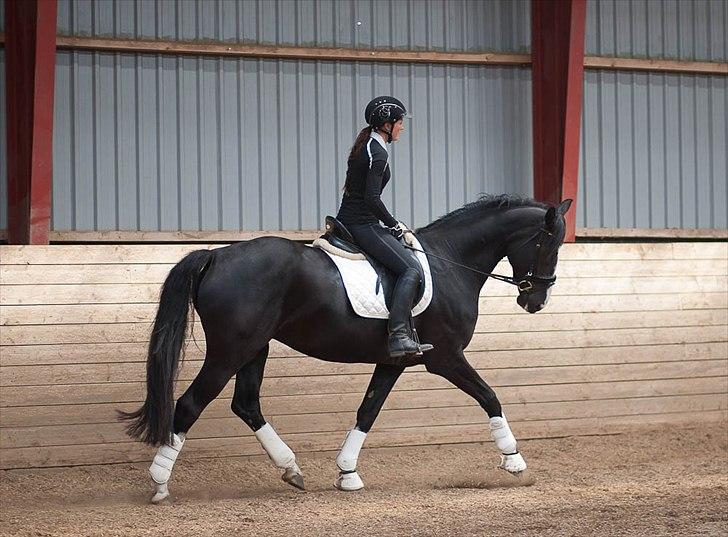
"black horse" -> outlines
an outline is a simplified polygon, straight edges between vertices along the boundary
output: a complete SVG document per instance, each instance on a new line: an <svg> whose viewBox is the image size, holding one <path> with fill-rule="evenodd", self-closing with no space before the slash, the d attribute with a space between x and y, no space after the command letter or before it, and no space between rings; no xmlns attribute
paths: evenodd
<svg viewBox="0 0 728 537"><path fill-rule="evenodd" d="M386 320L356 317L349 303L338 271L324 252L287 239L264 237L216 249L191 252L171 270L162 288L159 307L148 347L146 400L140 410L120 416L130 421L127 432L134 438L152 445L161 445L150 470L158 488L157 500L167 496L166 484L186 434L209 403L218 395L233 376L237 376L231 410L250 426L277 466L287 470L283 480L300 487L304 486L294 455L266 422L260 410L259 396L270 340L275 339L307 355L327 361L377 364L357 417L352 448L337 459L345 480L350 473L357 481L339 488L354 490L362 486L354 470L359 449L394 384L407 365L424 364L428 372L442 376L476 400L492 420L503 416L496 394L467 362L463 352L472 338L478 316L478 296L489 274L503 257L507 257L513 269L513 283L519 282L517 303L532 314L545 306L555 275L558 251L565 234L564 215L572 201L567 199L555 208L530 200L506 196L485 196L416 231L416 236L430 256L434 295L428 308L414 319L414 325L424 341L434 344L434 350L397 364L388 355ZM199 374L174 406L173 392L180 354L185 341L190 302L195 306L206 336L206 356ZM511 443L495 440L502 452L515 449L515 440L507 429ZM515 474L525 468L522 457L519 463L504 467ZM470 270L449 261L475 269Z"/></svg>

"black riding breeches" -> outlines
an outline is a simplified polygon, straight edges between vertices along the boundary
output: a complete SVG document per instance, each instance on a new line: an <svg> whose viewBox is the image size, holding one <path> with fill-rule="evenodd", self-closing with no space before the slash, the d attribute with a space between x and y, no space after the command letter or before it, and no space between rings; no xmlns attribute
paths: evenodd
<svg viewBox="0 0 728 537"><path fill-rule="evenodd" d="M398 276L402 275L410 268L418 270L418 265L401 242L394 237L387 229L378 224L347 225L347 227L359 246L369 255L384 265Z"/></svg>

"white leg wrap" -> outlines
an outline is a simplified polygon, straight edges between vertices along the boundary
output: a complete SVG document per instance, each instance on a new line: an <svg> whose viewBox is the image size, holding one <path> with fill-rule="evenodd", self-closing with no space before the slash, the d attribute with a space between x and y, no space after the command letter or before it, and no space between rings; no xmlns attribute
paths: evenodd
<svg viewBox="0 0 728 537"><path fill-rule="evenodd" d="M345 472L353 472L356 468L359 454L368 433L365 433L355 428L349 431L342 445L339 453L336 459L336 463L340 469Z"/></svg>
<svg viewBox="0 0 728 537"><path fill-rule="evenodd" d="M173 467L177 459L185 441L185 433L174 434L172 445L167 444L160 446L149 469L149 473L153 481L159 485L166 484L170 478Z"/></svg>
<svg viewBox="0 0 728 537"><path fill-rule="evenodd" d="M293 451L284 443L270 424L267 423L254 433L256 437L272 461L278 468L285 469L294 468L298 469Z"/></svg>
<svg viewBox="0 0 728 537"><path fill-rule="evenodd" d="M505 417L492 417L490 420L490 431L491 437L502 454L509 455L517 452L517 443Z"/></svg>

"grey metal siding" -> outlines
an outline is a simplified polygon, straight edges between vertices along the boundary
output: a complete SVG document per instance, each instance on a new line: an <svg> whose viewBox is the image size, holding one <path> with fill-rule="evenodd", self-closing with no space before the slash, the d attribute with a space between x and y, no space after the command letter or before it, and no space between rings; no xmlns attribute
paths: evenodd
<svg viewBox="0 0 728 537"><path fill-rule="evenodd" d="M349 63L164 56L77 52L58 52L54 142L53 230L290 230L319 228L324 215L337 211L344 178L347 152L358 130L363 127L362 110L373 94L398 94L408 103L414 116L392 154L393 181L383 197L398 217L414 225L424 224L486 191L531 194L530 72L529 68Z"/></svg>
<svg viewBox="0 0 728 537"><path fill-rule="evenodd" d="M527 52L530 46L530 0L244 0L190 0L182 2L171 0L59 0L58 5L58 33L71 35L176 40L202 40L307 46L468 51Z"/></svg>
<svg viewBox="0 0 728 537"><path fill-rule="evenodd" d="M585 51L589 55L710 61L726 62L728 57L728 2L724 0L587 0L586 38Z"/></svg>
<svg viewBox="0 0 728 537"><path fill-rule="evenodd" d="M726 228L728 207L727 180L727 125L728 77L718 76L624 72L586 71L584 88L579 199L577 225L588 227L651 228Z"/></svg>

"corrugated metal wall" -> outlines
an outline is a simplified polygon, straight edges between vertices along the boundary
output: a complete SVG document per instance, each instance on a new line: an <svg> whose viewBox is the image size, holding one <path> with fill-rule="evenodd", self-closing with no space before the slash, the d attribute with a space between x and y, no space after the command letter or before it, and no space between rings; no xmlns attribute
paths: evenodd
<svg viewBox="0 0 728 537"><path fill-rule="evenodd" d="M727 224L726 161L726 121L727 77L712 76L595 71L586 71L585 76L579 197L577 225L587 227L630 228L725 228Z"/></svg>
<svg viewBox="0 0 728 537"><path fill-rule="evenodd" d="M585 50L588 55L711 61L726 61L728 42L728 3L724 0L587 0L586 40Z"/></svg>
<svg viewBox="0 0 728 537"><path fill-rule="evenodd" d="M530 69L510 68L224 59L70 52L59 54L56 78L56 124L54 140L54 229L231 230L318 229L325 214L337 211L345 172L346 155L356 133L363 125L362 110L371 96L383 93L400 95L415 115L393 153L394 180L383 196L397 216L414 225L424 224L486 191L531 192Z"/></svg>
<svg viewBox="0 0 728 537"><path fill-rule="evenodd" d="M56 126L54 134L53 230L290 230L319 228L324 215L337 212L348 149L363 123L362 111L369 98L382 93L402 96L415 116L393 153L394 179L384 198L398 217L414 225L424 224L486 191L531 193L530 70L526 68L352 63L206 58L59 51L56 79ZM529 32L528 2L448 2L442 0L427 2L167 2L59 2L59 31L80 34L131 36L150 38L235 40L285 44L519 51L527 47Z"/></svg>
<svg viewBox="0 0 728 537"><path fill-rule="evenodd" d="M62 51L58 55L56 98L54 229L163 229L293 229L317 227L323 214L336 211L348 145L361 123L359 111L371 94L395 92L409 101L416 115L393 157L396 176L385 200L412 225L420 225L484 191L531 192L530 69L223 59ZM578 225L590 227L726 227L726 77L716 76L587 71L585 77ZM145 38L226 40L258 43L407 49L528 51L530 39L529 2L329 0L269 1L59 1L59 33ZM721 0L588 0L586 54L724 61L728 58L728 3ZM0 229L7 226L6 166L0 166ZM6 162L4 90L0 93L0 162ZM0 87L4 87L4 68L0 73Z"/></svg>
<svg viewBox="0 0 728 537"><path fill-rule="evenodd" d="M602 71L585 71L583 105L579 200L577 225L585 227L644 228L723 228L727 227L728 195L726 191L726 126L727 78L723 76ZM588 2L586 54L610 56L664 58L726 62L728 55L728 2L720 0L702 1L626 1L601 0Z"/></svg>
<svg viewBox="0 0 728 537"><path fill-rule="evenodd" d="M528 50L530 43L530 0L318 0L189 0L182 2L174 0L59 0L58 32L62 34L173 40L203 40L292 45L465 51L484 50L524 52Z"/></svg>

